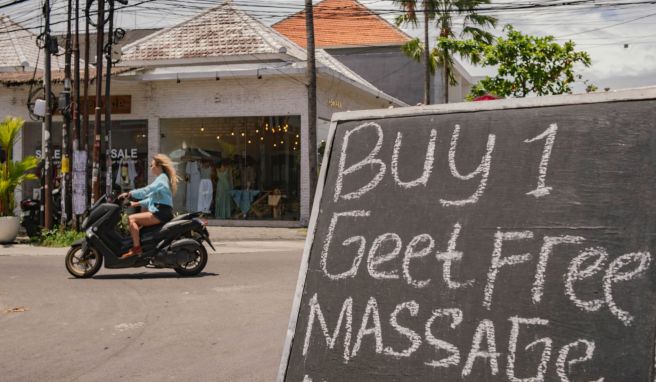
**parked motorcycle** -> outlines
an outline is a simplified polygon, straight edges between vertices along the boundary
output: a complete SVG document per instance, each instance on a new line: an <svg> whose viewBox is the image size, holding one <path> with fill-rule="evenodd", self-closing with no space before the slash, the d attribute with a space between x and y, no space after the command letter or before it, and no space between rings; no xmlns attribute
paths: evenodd
<svg viewBox="0 0 656 382"><path fill-rule="evenodd" d="M40 217L41 201L37 199L28 198L23 200L20 202L22 222L21 223L25 229L29 237L39 236L41 233ZM54 189L52 192L53 208L53 221L59 222L61 215L61 199L59 195L59 189Z"/></svg>
<svg viewBox="0 0 656 382"><path fill-rule="evenodd" d="M65 262L68 272L76 278L89 278L98 272L104 263L105 268L112 269L145 267L152 268L171 268L184 277L197 275L206 267L208 255L203 243L204 241L214 250L204 221L200 219L200 213L191 213L178 216L168 223L142 228L140 232L143 254L122 259L119 257L133 246L130 236L120 233L117 227L121 219L121 214L128 205L124 203L109 203L104 195L90 208L87 218L83 221L81 229L86 231L86 236L72 245L66 256Z"/></svg>

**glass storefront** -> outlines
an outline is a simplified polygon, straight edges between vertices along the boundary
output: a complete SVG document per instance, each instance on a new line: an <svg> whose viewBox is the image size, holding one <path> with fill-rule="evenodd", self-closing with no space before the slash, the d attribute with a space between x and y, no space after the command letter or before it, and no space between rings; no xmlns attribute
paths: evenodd
<svg viewBox="0 0 656 382"><path fill-rule="evenodd" d="M171 157L176 166L181 182L174 198L174 209L179 212L202 211L216 219L299 220L300 213L300 116L272 116L268 117L250 117L167 119L160 120L160 142L161 152Z"/></svg>
<svg viewBox="0 0 656 382"><path fill-rule="evenodd" d="M112 187L115 191L119 192L145 186L148 180L148 137L147 120L136 120L132 121L112 121L112 149L110 153L112 160ZM42 154L42 123L36 122L27 122L22 130L23 148L24 155L33 155L40 158ZM59 185L61 166L61 136L62 122L53 122L51 140L52 144L53 174L53 184L56 189ZM30 181L23 184L23 197L32 197L37 195L33 191L39 188L39 181ZM104 166L106 155L103 142L101 154L101 162ZM101 179L101 189L105 190L105 178L104 175ZM93 148L92 134L89 134L89 148ZM90 123L90 131L93 131L93 123ZM91 152L88 157L91 159Z"/></svg>

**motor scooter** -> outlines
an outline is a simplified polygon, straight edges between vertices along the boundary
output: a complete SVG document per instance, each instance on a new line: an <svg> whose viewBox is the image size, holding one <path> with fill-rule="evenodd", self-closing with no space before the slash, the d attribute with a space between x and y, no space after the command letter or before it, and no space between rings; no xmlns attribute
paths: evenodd
<svg viewBox="0 0 656 382"><path fill-rule="evenodd" d="M41 208L42 204L40 200L31 198L21 200L20 204L21 212L21 224L25 229L28 236L33 237L40 236L41 232L40 218ZM52 191L53 211L53 219L57 224L60 220L61 214L61 199L59 195L59 189L55 189Z"/></svg>
<svg viewBox="0 0 656 382"><path fill-rule="evenodd" d="M89 278L96 274L104 264L106 269L136 268L140 267L155 268L169 268L183 276L197 276L206 266L208 259L207 251L204 246L204 241L214 250L206 226L206 221L201 220L199 212L181 215L166 223L140 229L142 254L123 259L119 257L132 247L132 239L127 235L119 231L118 226L122 213L128 206L127 201L108 202L107 196L103 196L91 207L81 226L86 236L72 245L65 258L65 264L69 273L77 278Z"/></svg>

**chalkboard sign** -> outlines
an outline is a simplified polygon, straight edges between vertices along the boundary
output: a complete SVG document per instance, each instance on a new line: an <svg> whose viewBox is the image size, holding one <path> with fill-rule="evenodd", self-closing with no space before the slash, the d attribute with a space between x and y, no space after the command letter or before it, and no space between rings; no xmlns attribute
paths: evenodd
<svg viewBox="0 0 656 382"><path fill-rule="evenodd" d="M334 118L318 190L278 380L292 382L383 381L653 381L656 310L656 88L614 93L499 101L380 111L341 113Z"/></svg>

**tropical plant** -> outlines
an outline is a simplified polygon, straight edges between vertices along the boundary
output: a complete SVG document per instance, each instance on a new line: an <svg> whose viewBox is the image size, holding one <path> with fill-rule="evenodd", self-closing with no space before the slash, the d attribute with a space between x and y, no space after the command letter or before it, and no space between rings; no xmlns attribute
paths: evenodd
<svg viewBox="0 0 656 382"><path fill-rule="evenodd" d="M429 53L429 22L435 18L435 8L437 0L393 0L395 4L399 5L404 12L395 19L397 26L408 25L417 26L419 22L418 12L423 15L424 37L424 45L418 38L410 41L402 47L402 51L408 56L417 62L421 62L423 56L425 66L424 89L424 104L431 104L430 93L430 88L431 76L435 71L434 63L432 58Z"/></svg>
<svg viewBox="0 0 656 382"><path fill-rule="evenodd" d="M481 5L491 4L490 0L394 0L405 12L396 19L397 25L410 24L417 26L418 21L417 14L420 1L424 15L424 42L423 47L419 39L414 39L402 46L403 52L417 62L424 58L426 68L425 99L429 101L429 90L430 78L428 73L434 74L438 66L443 68L442 73L444 102L448 104L449 94L449 86L458 84L454 72L454 53L458 53L466 59L474 60L464 52L455 52L439 44L429 52L428 24L429 20L435 20L440 39L448 39L467 38L481 43L490 44L495 37L487 29L496 26L497 21L495 17L479 13ZM462 19L462 28L457 32L454 28L455 21Z"/></svg>
<svg viewBox="0 0 656 382"><path fill-rule="evenodd" d="M0 147L4 153L4 162L0 162L0 216L13 216L13 212L15 204L14 195L15 189L21 185L24 181L37 179L35 175L29 172L37 166L39 161L35 156L29 156L20 161L12 161L13 147L19 133L24 124L24 120L19 118L7 117L4 121L0 123Z"/></svg>
<svg viewBox="0 0 656 382"><path fill-rule="evenodd" d="M580 64L586 67L591 66L591 59L585 51L576 51L574 42L568 41L561 45L554 41L554 36L546 36L542 37L525 35L508 25L504 29L508 37L498 37L493 45L472 40L466 41L459 41L452 39L440 39L438 45L445 49L462 52L472 58L472 62L487 66L497 66L497 75L493 77L486 77L472 88L469 99L486 94L493 94L500 97L525 97L529 95L553 95L567 93L571 93L571 85L583 76L575 74L574 66ZM597 86L585 81L586 91L595 91Z"/></svg>

